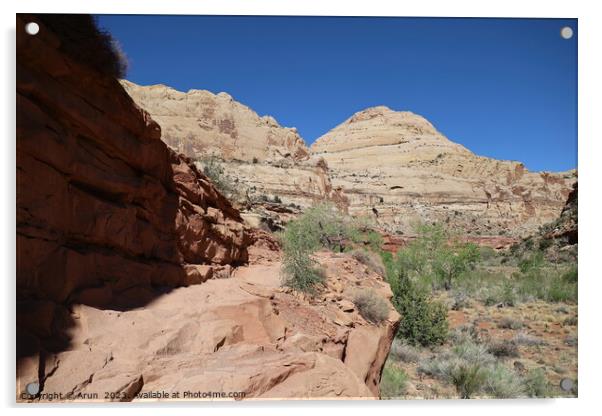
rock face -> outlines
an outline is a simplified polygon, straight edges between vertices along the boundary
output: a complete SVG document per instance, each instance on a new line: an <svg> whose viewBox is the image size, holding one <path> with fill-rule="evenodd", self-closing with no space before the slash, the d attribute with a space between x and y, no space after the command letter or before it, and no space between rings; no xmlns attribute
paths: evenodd
<svg viewBox="0 0 602 416"><path fill-rule="evenodd" d="M397 112L385 107L374 107L357 113L316 141L311 147L312 153L325 159L328 164L333 186L343 189L349 201L349 212L354 215L372 216L386 231L408 233L415 221L448 223L473 235L497 235L508 233L516 236L525 235L558 216L576 178L575 171L560 173L531 173L519 162L500 161L475 155L461 145L452 142L440 133L424 118L409 112Z"/></svg>
<svg viewBox="0 0 602 416"><path fill-rule="evenodd" d="M118 292L152 284L177 286L197 277L195 269L246 263L249 240L239 213L187 159L176 154L162 142L160 128L145 112L137 107L116 80L101 76L93 70L71 59L59 49L61 40L48 31L42 36L22 36L18 37L17 118L17 199L18 291L20 295L63 302L82 288L105 285Z"/></svg>
<svg viewBox="0 0 602 416"><path fill-rule="evenodd" d="M377 397L379 379L399 317L389 302L389 319L377 326L364 320L350 304L353 294L345 288L371 288L388 300L392 293L384 280L350 258L321 252L316 258L326 270L327 286L318 299L308 299L280 288L279 244L263 231L246 228L238 211L186 157L175 153L161 141L161 130L145 111L137 107L116 79L79 60L77 27L88 33L96 31L89 17L73 16L60 35L53 33L44 16L17 15L17 401L185 399L222 398L209 393L244 393L244 397L282 398L293 397ZM24 22L35 21L42 27L37 36L25 35ZM24 394L28 383L39 383L41 393L32 398ZM239 399L241 394L223 398Z"/></svg>
<svg viewBox="0 0 602 416"><path fill-rule="evenodd" d="M574 245L578 244L578 184L576 181L570 193L558 219L542 229L544 238L559 240L560 243L566 245Z"/></svg>
<svg viewBox="0 0 602 416"><path fill-rule="evenodd" d="M321 158L311 157L305 143L294 128L281 127L271 116L261 117L249 108L235 100L226 93L213 94L203 90L191 90L186 93L161 85L141 86L123 79L122 84L133 99L159 123L163 132L163 140L174 149L192 158L203 160L213 155L220 161L226 174L241 196L247 196L254 200L278 197L284 205L307 207L321 201L331 201L345 211L347 202L342 192L331 185L327 166Z"/></svg>
<svg viewBox="0 0 602 416"><path fill-rule="evenodd" d="M259 161L287 159L300 160L307 158L309 153L302 138L298 134L295 128L283 128L270 116L261 117L248 107L236 101L229 95L223 92L216 94L203 90L191 90L185 93L163 85L141 86L123 79L122 84L131 97L143 108L150 113L153 118L161 126L163 133L162 140L181 153L191 156L216 154L226 160Z"/></svg>
<svg viewBox="0 0 602 416"><path fill-rule="evenodd" d="M390 319L378 326L364 320L355 309L341 306L350 303L351 288L371 288L385 298L392 296L388 284L350 257L319 252L317 259L326 269L328 286L322 297L311 301L280 288L280 263L277 258L237 269L231 279L208 280L205 284L172 290L144 308L127 311L102 310L82 305L75 305L72 312L76 323L72 329L73 339L69 350L45 356L43 369L36 361L22 367L21 376L24 381L35 380L40 372L46 376L41 380L45 393L70 393L72 400L86 398L117 401L156 399L157 391L167 395L158 398L163 400L220 398L207 393L224 393L227 400L247 398L378 398L380 373L388 352L399 317L389 302Z"/></svg>

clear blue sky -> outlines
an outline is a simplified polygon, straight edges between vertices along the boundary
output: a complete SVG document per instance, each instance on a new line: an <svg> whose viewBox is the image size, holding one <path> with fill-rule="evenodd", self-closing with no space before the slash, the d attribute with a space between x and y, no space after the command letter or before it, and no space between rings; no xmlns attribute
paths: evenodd
<svg viewBox="0 0 602 416"><path fill-rule="evenodd" d="M530 170L566 171L577 166L577 19L447 19L413 18L252 17L218 16L99 16L99 24L116 37L130 59L129 80L144 85L163 83L179 90L206 89L215 92L225 91L260 114L271 114L282 125L297 128L308 144L358 111L375 105L385 105L396 110L409 110L426 117L445 135L480 155L524 162ZM559 35L562 26L571 26L574 32L573 38L566 40Z"/></svg>

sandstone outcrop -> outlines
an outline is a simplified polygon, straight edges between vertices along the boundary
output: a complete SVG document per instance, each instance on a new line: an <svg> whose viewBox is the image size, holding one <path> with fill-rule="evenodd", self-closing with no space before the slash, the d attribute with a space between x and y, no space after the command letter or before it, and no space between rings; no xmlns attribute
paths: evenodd
<svg viewBox="0 0 602 416"><path fill-rule="evenodd" d="M222 92L215 94L205 90L191 90L187 92L181 92L164 85L141 86L123 79L122 84L131 97L143 108L150 113L153 118L161 127L163 132L162 139L170 146L179 152L191 156L215 154L226 160L259 161L287 159L294 160L306 159L309 153L303 140L294 128L281 127L272 116L260 116L248 107L234 100L229 94Z"/></svg>
<svg viewBox="0 0 602 416"><path fill-rule="evenodd" d="M17 87L17 193L18 295L64 302L83 288L109 285L112 292L122 292L151 285L177 286L197 277L195 269L246 263L249 240L239 214L190 161L172 151L160 139L162 130L145 112L138 108L115 79L103 76L61 52L61 40L46 29L41 36L19 36L17 47L18 68Z"/></svg>
<svg viewBox="0 0 602 416"><path fill-rule="evenodd" d="M123 79L122 84L131 97L159 123L163 132L162 139L174 149L200 162L212 157L219 161L228 179L239 192L237 200L247 196L255 207L268 199L276 197L283 204L305 208L322 201L330 201L345 211L347 202L341 190L331 185L327 166L321 158L311 156L303 140L294 128L281 127L271 116L260 116L225 93L214 94L203 90L177 91L164 85L142 86ZM286 219L275 213L280 220ZM250 211L258 212L249 207Z"/></svg>
<svg viewBox="0 0 602 416"><path fill-rule="evenodd" d="M161 128L135 104L115 78L88 65L78 52L79 29L94 33L90 17L75 15L59 36L46 23L52 16L18 15L17 26L17 401L196 399L241 399L241 395L223 397L214 394L242 392L245 398L334 397L377 398L380 375L399 317L389 301L389 319L377 326L364 320L350 304L353 294L349 289L371 288L388 300L392 291L382 278L347 256L320 252L315 256L325 269L327 283L319 298L309 299L281 288L278 243L266 232L245 227L239 213L187 157L177 154L161 141ZM40 24L40 35L26 36L23 23L33 20ZM38 383L40 392L32 398L25 394L28 383Z"/></svg>
<svg viewBox="0 0 602 416"><path fill-rule="evenodd" d="M43 362L28 360L21 367L21 380L25 383L39 378L45 393L69 394L67 401L84 399L120 401L170 400L222 398L228 400L259 398L377 398L381 370L389 350L399 316L391 305L389 319L378 326L364 320L356 309L342 307L351 300L353 289L370 288L385 298L391 298L391 291L381 278L348 256L323 252L315 256L326 270L327 287L319 298L310 300L280 287L280 263L278 259L236 269L232 278L211 280L203 284L173 290L146 307L127 311L103 310L83 305L73 305L74 324L71 347L66 351L45 355Z"/></svg>
<svg viewBox="0 0 602 416"><path fill-rule="evenodd" d="M449 140L424 118L410 112L398 112L382 106L360 111L317 140L311 147L312 154L324 158L328 164L332 185L343 190L349 201L349 212L354 215L362 215L374 218L382 228L394 233L411 233L414 222L433 222L446 223L473 235L499 235L507 233L513 236L527 235L558 216L576 178L575 171L560 173L530 172L519 162L501 161L475 155L464 147Z"/></svg>
<svg viewBox="0 0 602 416"><path fill-rule="evenodd" d="M557 240L563 245L574 245L578 243L578 184L576 181L570 193L558 219L550 224L549 224L542 230L544 238Z"/></svg>

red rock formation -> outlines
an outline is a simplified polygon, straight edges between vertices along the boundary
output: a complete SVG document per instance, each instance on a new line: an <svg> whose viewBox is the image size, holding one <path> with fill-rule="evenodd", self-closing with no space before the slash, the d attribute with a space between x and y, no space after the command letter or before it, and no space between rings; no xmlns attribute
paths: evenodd
<svg viewBox="0 0 602 416"><path fill-rule="evenodd" d="M144 111L137 107L116 79L73 59L65 50L65 39L54 34L41 20L31 16L25 18L39 22L41 29L37 36L26 35L23 29L25 16L17 16L17 295L22 307L17 321L37 336L48 336L52 331L53 304L61 304L75 299L93 304L116 302L146 301L150 286L178 286L202 281L217 273L227 273L229 266L245 263L250 240L239 214L190 161L169 149L161 140L161 129ZM49 320L44 324L28 317L38 310Z"/></svg>

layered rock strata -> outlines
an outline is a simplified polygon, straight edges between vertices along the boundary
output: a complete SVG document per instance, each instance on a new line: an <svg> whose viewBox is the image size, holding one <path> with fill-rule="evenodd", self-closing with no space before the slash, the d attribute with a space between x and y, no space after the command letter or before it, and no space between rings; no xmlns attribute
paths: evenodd
<svg viewBox="0 0 602 416"><path fill-rule="evenodd" d="M474 236L503 235L520 236L528 234L559 215L576 178L575 171L560 173L530 172L519 162L501 161L475 155L464 147L449 140L424 118L410 112L400 112L381 106L359 112L317 140L311 147L312 154L323 158L328 163L332 185L343 190L349 201L349 212L354 215L362 215L374 218L387 231L395 233L411 233L415 223L445 223Z"/></svg>

